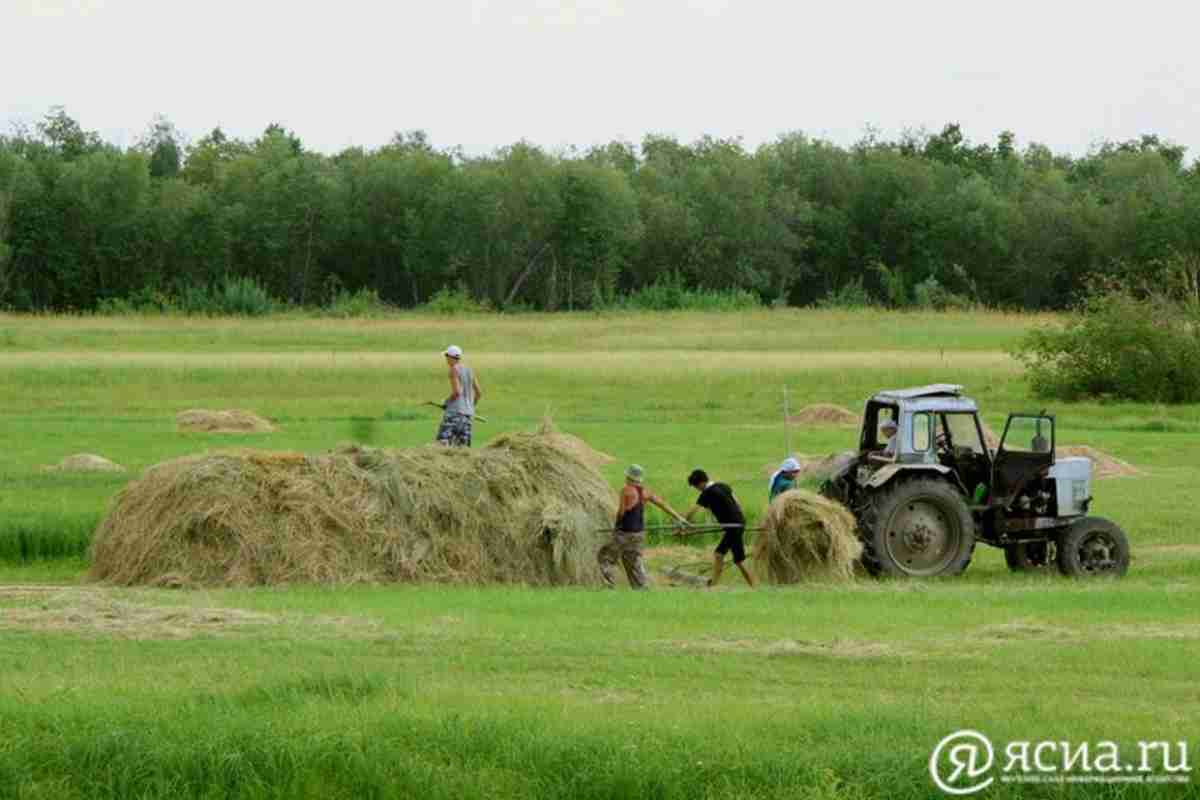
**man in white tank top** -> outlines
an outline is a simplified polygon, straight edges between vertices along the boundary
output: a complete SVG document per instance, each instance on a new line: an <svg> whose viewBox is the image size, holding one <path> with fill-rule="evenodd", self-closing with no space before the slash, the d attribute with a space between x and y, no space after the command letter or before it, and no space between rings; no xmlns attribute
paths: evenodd
<svg viewBox="0 0 1200 800"><path fill-rule="evenodd" d="M443 353L447 363L450 386L450 394L445 401L443 417L436 438L437 443L449 446L471 446L472 422L475 413L475 406L483 395L477 378L472 369L462 363L463 353L460 347L451 344Z"/></svg>

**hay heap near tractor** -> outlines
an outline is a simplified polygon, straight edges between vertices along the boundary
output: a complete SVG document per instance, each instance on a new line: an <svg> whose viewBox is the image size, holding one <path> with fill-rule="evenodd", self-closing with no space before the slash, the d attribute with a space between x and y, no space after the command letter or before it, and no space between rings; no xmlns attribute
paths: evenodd
<svg viewBox="0 0 1200 800"><path fill-rule="evenodd" d="M841 504L805 490L794 489L782 493L771 502L760 534L755 541L753 557L760 577L774 584L790 584L808 581L847 581L853 579L855 565L862 553L862 546L856 534L856 521L852 514Z"/></svg>
<svg viewBox="0 0 1200 800"><path fill-rule="evenodd" d="M596 551L605 540L616 498L605 479L546 425L537 433L509 433L478 449L431 446L392 450L351 446L316 455L246 451L185 457L156 465L122 491L94 536L92 577L125 585L264 585L290 583L441 582L472 584L599 585Z"/></svg>

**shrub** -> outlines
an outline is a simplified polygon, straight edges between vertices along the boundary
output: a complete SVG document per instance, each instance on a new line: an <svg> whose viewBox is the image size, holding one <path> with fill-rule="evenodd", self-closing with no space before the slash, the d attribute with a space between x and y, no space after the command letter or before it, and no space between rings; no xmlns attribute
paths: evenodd
<svg viewBox="0 0 1200 800"><path fill-rule="evenodd" d="M840 287L827 293L824 297L816 302L817 308L832 309L861 309L873 306L874 302L863 285L861 277L845 283Z"/></svg>
<svg viewBox="0 0 1200 800"><path fill-rule="evenodd" d="M903 308L910 304L907 279L904 272L898 267L890 268L880 260L873 265L874 270L879 274L881 286L888 305L893 308Z"/></svg>
<svg viewBox="0 0 1200 800"><path fill-rule="evenodd" d="M144 287L135 291L127 297L114 297L102 298L97 302L96 313L107 316L117 316L137 314L161 314L176 311L176 301L172 296L159 290Z"/></svg>
<svg viewBox="0 0 1200 800"><path fill-rule="evenodd" d="M1025 365L1030 387L1037 396L1070 401L1085 397L1114 398L1145 402L1182 403L1200 401L1200 313L1195 308L1158 294L1138 294L1117 285L1092 291L1080 307L1062 327L1039 327L1027 333L1012 354Z"/></svg>
<svg viewBox="0 0 1200 800"><path fill-rule="evenodd" d="M176 311L188 315L239 316L264 316L284 308L284 303L273 298L255 279L248 277L226 277L221 284L211 288L202 286L188 285L180 287L164 310Z"/></svg>
<svg viewBox="0 0 1200 800"><path fill-rule="evenodd" d="M212 293L206 288L202 286L187 285L180 289L176 297L176 307L184 314L197 316L217 313L215 307L215 303Z"/></svg>
<svg viewBox="0 0 1200 800"><path fill-rule="evenodd" d="M934 276L930 276L913 287L913 304L918 308L942 310L953 309L961 310L970 308L973 304L970 298L950 291Z"/></svg>
<svg viewBox="0 0 1200 800"><path fill-rule="evenodd" d="M343 318L364 318L381 316L387 314L390 310L390 306L381 299L376 290L364 288L352 293L347 290L340 290L334 295L329 304L323 311L328 316Z"/></svg>
<svg viewBox="0 0 1200 800"><path fill-rule="evenodd" d="M691 289L685 288L682 278L676 275L641 288L610 304L610 308L645 311L671 311L682 310L705 311L741 311L761 308L764 304L756 293L742 289Z"/></svg>
<svg viewBox="0 0 1200 800"><path fill-rule="evenodd" d="M460 286L455 288L444 287L434 294L432 298L421 308L425 311L436 314L449 315L490 312L492 309L489 303L475 300L464 287Z"/></svg>
<svg viewBox="0 0 1200 800"><path fill-rule="evenodd" d="M227 315L250 316L265 316L280 308L282 304L271 297L266 290L254 278L246 277L231 278L227 277L214 293L218 313Z"/></svg>
<svg viewBox="0 0 1200 800"><path fill-rule="evenodd" d="M103 316L122 316L135 314L136 310L132 303L127 299L119 297L109 297L107 298L102 298L97 302L96 313Z"/></svg>

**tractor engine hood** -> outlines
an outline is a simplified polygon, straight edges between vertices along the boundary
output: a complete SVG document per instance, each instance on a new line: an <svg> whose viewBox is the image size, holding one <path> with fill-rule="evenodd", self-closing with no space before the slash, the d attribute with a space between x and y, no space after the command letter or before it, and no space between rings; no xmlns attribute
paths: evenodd
<svg viewBox="0 0 1200 800"><path fill-rule="evenodd" d="M1090 459L1083 457L1069 457L1059 459L1050 467L1047 477L1055 481L1056 498L1059 516L1073 516L1087 513L1087 503L1091 497L1090 487L1092 466Z"/></svg>

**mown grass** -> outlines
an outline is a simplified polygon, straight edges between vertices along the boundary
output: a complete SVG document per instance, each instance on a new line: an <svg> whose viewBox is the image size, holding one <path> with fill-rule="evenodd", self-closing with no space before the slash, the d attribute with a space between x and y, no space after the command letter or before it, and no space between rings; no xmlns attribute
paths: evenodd
<svg viewBox="0 0 1200 800"><path fill-rule="evenodd" d="M24 786L24 796L339 797L931 797L923 761L942 734L970 725L1001 741L1052 736L1088 741L1185 736L1198 708L1189 677L1193 647L1195 592L1139 580L1101 588L1034 579L981 580L977 575L966 582L712 593L681 591L639 595L582 591L427 588L292 589L279 591L120 592L125 603L241 608L277 615L279 621L251 630L175 641L114 639L85 631L4 633L0 650L6 681L0 697L0 785ZM1027 790L990 792L988 796L1038 796ZM1053 796L1097 796L1093 786ZM1099 796L1140 797L1140 792L1110 790Z"/></svg>
<svg viewBox="0 0 1200 800"><path fill-rule="evenodd" d="M433 437L435 412L418 404L445 394L440 348L458 342L479 368L486 392L476 441L538 423L544 414L618 459L603 470L614 485L630 460L646 466L650 484L682 511L695 496L683 479L695 465L732 484L753 519L765 504L766 466L785 455L781 389L787 385L793 409L814 401L857 407L877 388L940 381L965 383L997 431L1007 410L1037 408L1014 365L997 356L1027 326L1049 320L1021 316L762 311L744 314L633 314L439 318L417 315L376 321L0 318L0 425L6 444L0 455L0 797L937 797L925 768L931 747L947 732L970 726L1004 740L1196 739L1200 703L1191 678L1200 648L1200 514L1191 498L1200 473L1200 408L1087 403L1057 406L1060 442L1090 444L1138 465L1145 477L1096 482L1096 512L1121 522L1134 542L1134 565L1125 581L1090 584L1009 574L998 551L981 548L963 580L744 591L732 570L724 592L664 589L647 594L448 587L300 587L175 592L78 587L90 530L121 485L163 459L222 448L321 450L366 434L378 445L411 447ZM175 431L174 413L191 407L250 408L279 422L279 433L251 436L186 434ZM1193 786L996 786L983 797L1125 797L1196 796ZM854 429L791 426L792 450L820 455L853 445ZM98 452L128 467L126 475L70 475L42 470L70 453ZM653 550L652 568L705 561L709 542ZM203 623L206 609L237 609L271 617L245 624ZM160 609L153 628L112 627L139 609ZM52 584L60 587L5 593L4 584Z"/></svg>

